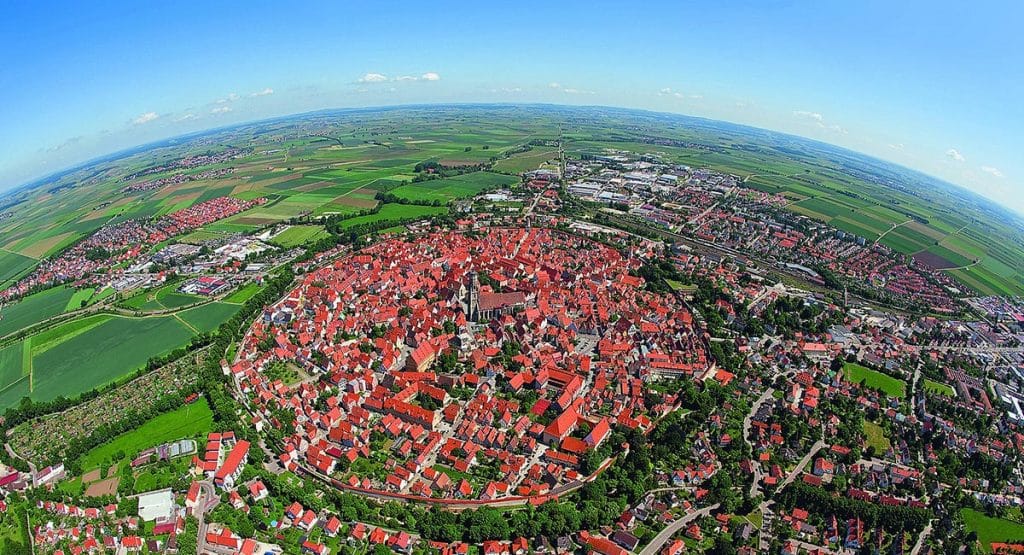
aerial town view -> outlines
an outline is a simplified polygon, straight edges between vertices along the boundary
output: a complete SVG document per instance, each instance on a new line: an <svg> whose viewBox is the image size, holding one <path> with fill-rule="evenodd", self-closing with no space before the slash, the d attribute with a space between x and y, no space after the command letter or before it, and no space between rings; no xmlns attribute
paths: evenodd
<svg viewBox="0 0 1024 555"><path fill-rule="evenodd" d="M1024 199L1020 94L1024 94L1019 6L997 3L963 14L949 6L654 4L648 8L608 3L420 8L396 3L319 6L315 17L279 6L186 5L171 23L165 6L12 5L5 8L0 43L12 61L0 85L0 345L0 554L322 555L731 554L819 555L1024 553ZM919 18L928 37L903 36L909 17Z"/></svg>

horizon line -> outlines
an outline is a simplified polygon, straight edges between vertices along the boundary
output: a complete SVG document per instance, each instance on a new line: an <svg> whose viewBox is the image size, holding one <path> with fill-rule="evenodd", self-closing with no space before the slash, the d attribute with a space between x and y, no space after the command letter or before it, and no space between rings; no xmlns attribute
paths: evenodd
<svg viewBox="0 0 1024 555"><path fill-rule="evenodd" d="M172 135L98 155L8 187L0 188L0 200L21 191L34 189L50 179L108 160L112 161L131 155L134 151L148 147L156 147L160 143L228 130L244 126L308 116L324 112L343 111L380 111L390 109L405 109L419 107L501 106L514 107L518 106L605 109L611 109L687 118L726 124L798 139L827 146L834 149L851 153L913 172L961 190L1007 211L1024 222L1024 209L1018 210L966 186L955 183L916 168L819 139L796 134L723 119L717 119L678 112L668 112L635 107L600 104L578 104L547 102L428 102L421 103L387 104L357 107L328 107L254 119Z"/></svg>

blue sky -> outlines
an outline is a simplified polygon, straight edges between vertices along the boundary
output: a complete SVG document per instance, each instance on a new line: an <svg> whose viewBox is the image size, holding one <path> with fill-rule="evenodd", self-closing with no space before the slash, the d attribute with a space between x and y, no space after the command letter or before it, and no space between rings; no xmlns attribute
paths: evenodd
<svg viewBox="0 0 1024 555"><path fill-rule="evenodd" d="M547 102L637 107L727 120L823 140L915 168L972 189L1024 212L1024 35L1020 31L1024 2L770 1L734 2L362 2L305 4L202 2L48 3L5 4L0 22L0 191L95 156L152 140L241 121L324 108L431 102Z"/></svg>

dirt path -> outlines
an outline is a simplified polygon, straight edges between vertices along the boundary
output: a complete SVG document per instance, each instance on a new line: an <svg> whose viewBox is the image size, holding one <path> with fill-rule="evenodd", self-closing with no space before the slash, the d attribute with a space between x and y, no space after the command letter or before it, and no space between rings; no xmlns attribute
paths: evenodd
<svg viewBox="0 0 1024 555"><path fill-rule="evenodd" d="M883 237L889 233L897 228L909 223L914 220L908 220L901 223L896 224L896 223L892 224L890 228L879 235L874 242L876 246Z"/></svg>

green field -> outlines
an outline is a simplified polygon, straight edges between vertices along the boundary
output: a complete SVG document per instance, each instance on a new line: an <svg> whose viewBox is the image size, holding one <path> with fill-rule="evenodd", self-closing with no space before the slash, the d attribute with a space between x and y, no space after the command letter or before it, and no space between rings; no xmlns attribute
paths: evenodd
<svg viewBox="0 0 1024 555"><path fill-rule="evenodd" d="M206 298L199 296L177 292L180 282L175 282L161 287L155 290L148 288L120 302L127 307L144 312L148 312L179 308L201 302Z"/></svg>
<svg viewBox="0 0 1024 555"><path fill-rule="evenodd" d="M401 220L421 218L447 213L447 208L441 207L394 204L386 204L381 207L378 213L365 216L361 216L344 220L340 224L340 228L346 229L363 224L385 221L393 221L397 222Z"/></svg>
<svg viewBox="0 0 1024 555"><path fill-rule="evenodd" d="M75 291L74 295L69 299L65 307L65 311L71 311L79 309L86 305L96 290L93 288L87 288Z"/></svg>
<svg viewBox="0 0 1024 555"><path fill-rule="evenodd" d="M35 265L36 260L20 254L4 250L0 250L0 287L8 283L6 282L15 280L19 275Z"/></svg>
<svg viewBox="0 0 1024 555"><path fill-rule="evenodd" d="M273 237L270 242L274 244L285 248L289 248L313 242L328 236L327 232L322 226L314 225L298 225L290 227L281 233Z"/></svg>
<svg viewBox="0 0 1024 555"><path fill-rule="evenodd" d="M234 291L224 298L224 302L238 304L243 304L258 293L263 288L255 283L249 282Z"/></svg>
<svg viewBox="0 0 1024 555"><path fill-rule="evenodd" d="M1017 523L1006 519L990 517L974 509L964 508L960 512L965 528L976 533L982 551L991 552L991 543L995 542L1016 543L1024 542L1024 524Z"/></svg>
<svg viewBox="0 0 1024 555"><path fill-rule="evenodd" d="M865 420L863 423L863 430L866 436L865 447L874 447L876 455L880 456L890 449L891 444L889 440L885 435L884 431L878 424Z"/></svg>
<svg viewBox="0 0 1024 555"><path fill-rule="evenodd" d="M130 318L116 317L62 342L45 351L33 356L32 397L38 400L48 400L61 395L70 397L92 388L115 380L144 365L149 358L165 354L187 343L193 335L189 329L173 317L149 318Z"/></svg>
<svg viewBox="0 0 1024 555"><path fill-rule="evenodd" d="M0 384L8 386L17 382L23 378L23 342L14 342L4 347L0 348Z"/></svg>
<svg viewBox="0 0 1024 555"><path fill-rule="evenodd" d="M31 295L11 305L6 306L0 309L0 336L7 335L40 322L64 312L70 300L75 294L75 290L71 288L60 286Z"/></svg>
<svg viewBox="0 0 1024 555"><path fill-rule="evenodd" d="M472 197L481 192L490 189L507 186L519 182L518 178L510 176L488 172L474 172L453 177L420 182L401 186L390 191L394 196L414 201L438 201L444 204L455 199Z"/></svg>
<svg viewBox="0 0 1024 555"><path fill-rule="evenodd" d="M950 397L955 397L955 392L953 388L947 384L937 382L927 379L923 379L922 386L925 391Z"/></svg>
<svg viewBox="0 0 1024 555"><path fill-rule="evenodd" d="M903 398L905 394L906 383L903 381L855 363L846 362L843 367L843 371L846 381L857 384L863 384L870 388L881 391L890 397Z"/></svg>
<svg viewBox="0 0 1024 555"><path fill-rule="evenodd" d="M97 314L64 322L21 341L9 344L0 349L0 410L18 403L24 395L41 402L60 396L73 397L85 391L119 379L144 365L152 357L164 355L187 344L195 335L212 331L240 310L237 304L213 302L169 315L136 318L107 314Z"/></svg>
<svg viewBox="0 0 1024 555"><path fill-rule="evenodd" d="M177 316L192 328L202 333L210 332L214 330L223 322L229 319L241 309L239 305L220 302L213 302L201 306L188 309L178 313Z"/></svg>
<svg viewBox="0 0 1024 555"><path fill-rule="evenodd" d="M195 438L212 430L213 414L205 398L201 396L198 401L175 410L155 417L134 430L118 436L112 440L89 451L81 457L81 468L86 471L99 466L132 458L140 451L167 442L185 438Z"/></svg>
<svg viewBox="0 0 1024 555"><path fill-rule="evenodd" d="M499 160L495 163L493 169L499 172L517 174L538 169L541 165L550 160L557 158L557 150L549 147L536 147L527 152L519 153L513 155L508 158Z"/></svg>

